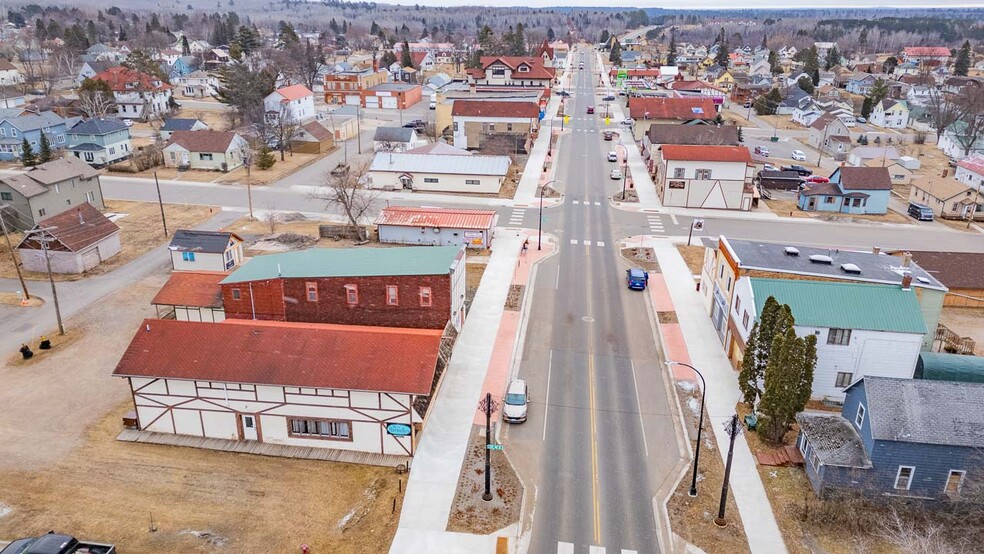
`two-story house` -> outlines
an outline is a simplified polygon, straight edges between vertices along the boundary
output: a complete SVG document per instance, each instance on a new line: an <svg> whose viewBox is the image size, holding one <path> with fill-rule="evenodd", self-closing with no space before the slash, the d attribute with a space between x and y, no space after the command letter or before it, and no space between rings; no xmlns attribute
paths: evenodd
<svg viewBox="0 0 984 554"><path fill-rule="evenodd" d="M843 160L852 147L850 132L843 119L832 113L827 112L813 121L809 127L809 142L812 147L825 153L833 155L839 160Z"/></svg>
<svg viewBox="0 0 984 554"><path fill-rule="evenodd" d="M951 55L950 49L944 46L913 46L904 48L902 54L902 60L905 62L913 62L920 64L946 65Z"/></svg>
<svg viewBox="0 0 984 554"><path fill-rule="evenodd" d="M7 161L20 159L25 138L36 155L39 151L42 133L45 135L52 151L64 149L67 143L66 134L68 127L76 122L78 118L66 119L51 111L47 111L36 114L16 110L20 115L8 117L0 117L0 160Z"/></svg>
<svg viewBox="0 0 984 554"><path fill-rule="evenodd" d="M5 87L13 85L18 85L24 83L24 78L16 67L8 59L0 59L0 87Z"/></svg>
<svg viewBox="0 0 984 554"><path fill-rule="evenodd" d="M700 291L713 324L724 344L731 344L731 330L727 327L728 315L734 303L735 283L742 277L809 279L824 281L850 281L866 283L900 285L906 275L913 277L910 286L917 288L917 297L928 333L923 339L923 350L931 350L947 289L935 276L912 261L912 255L903 255L900 259L882 252L877 248L868 252L822 248L784 243L750 241L721 236L715 241L707 243L701 275ZM820 263L827 261L817 255L831 258L831 263ZM733 352L728 351L734 363Z"/></svg>
<svg viewBox="0 0 984 554"><path fill-rule="evenodd" d="M483 90L507 87L530 87L549 88L554 81L556 69L551 67L545 67L542 58L535 56L483 56L480 61L481 67L467 70L470 85Z"/></svg>
<svg viewBox="0 0 984 554"><path fill-rule="evenodd" d="M712 122L719 115L713 99L702 97L681 98L645 97L632 97L628 99L629 117L635 121L634 128L638 137L647 132L651 124L666 123L690 125Z"/></svg>
<svg viewBox="0 0 984 554"><path fill-rule="evenodd" d="M878 79L883 79L886 78L882 75L867 73L856 73L851 76L846 85L846 90L851 93L859 95L866 95L870 93L873 86Z"/></svg>
<svg viewBox="0 0 984 554"><path fill-rule="evenodd" d="M284 87L276 90L264 98L264 108L268 121L276 121L282 114L289 119L299 123L303 123L315 118L314 101L314 94L306 86L300 84Z"/></svg>
<svg viewBox="0 0 984 554"><path fill-rule="evenodd" d="M482 100L455 100L452 107L453 144L460 148L481 150L484 143L496 137L506 137L526 147L535 138L538 131L540 110L538 104L533 102Z"/></svg>
<svg viewBox="0 0 984 554"><path fill-rule="evenodd" d="M654 179L659 197L664 206L725 209L746 211L751 209L753 194L751 183L754 169L748 149L743 146L706 146L666 144L658 149L655 156L655 172Z"/></svg>
<svg viewBox="0 0 984 554"><path fill-rule="evenodd" d="M102 167L128 158L132 154L130 130L122 121L114 119L92 119L75 124L69 131L69 144L67 148L74 156L95 167Z"/></svg>
<svg viewBox="0 0 984 554"><path fill-rule="evenodd" d="M870 123L878 127L896 129L903 129L907 127L909 122L909 111L907 103L905 101L886 98L880 101L871 112L870 117Z"/></svg>
<svg viewBox="0 0 984 554"><path fill-rule="evenodd" d="M886 214L893 183L887 167L859 167L843 166L835 170L827 183L808 183L799 193L797 204L800 210L857 214Z"/></svg>
<svg viewBox="0 0 984 554"><path fill-rule="evenodd" d="M99 74L113 67L120 66L119 62L111 61L84 61L76 78L76 84L81 85L85 79L93 79Z"/></svg>
<svg viewBox="0 0 984 554"><path fill-rule="evenodd" d="M958 162L954 177L959 181L966 184L981 189L984 193L984 156L976 156L974 157L966 158Z"/></svg>
<svg viewBox="0 0 984 554"><path fill-rule="evenodd" d="M728 322L732 344L726 346L732 359L740 365L751 330L758 320L767 299L771 296L782 305L788 305L795 321L795 333L801 337L815 335L817 340L817 357L812 386L812 398L840 402L844 397L843 390L861 376L875 375L889 377L912 378L927 329L916 296L909 283L903 282L901 286L842 282L741 277L736 284L735 297Z"/></svg>
<svg viewBox="0 0 984 554"><path fill-rule="evenodd" d="M839 490L860 491L874 498L916 500L926 502L958 500L967 480L980 481L984 467L980 453L984 445L984 436L978 431L984 423L984 384L914 379L902 379L870 376L860 379L848 387L840 416L803 412L796 417L801 429L796 444L806 459L805 472L816 494L822 497Z"/></svg>
<svg viewBox="0 0 984 554"><path fill-rule="evenodd" d="M442 329L449 323L459 329L464 320L465 252L462 246L436 246L375 249L313 249L254 257L221 282L226 318L373 326Z"/></svg>
<svg viewBox="0 0 984 554"><path fill-rule="evenodd" d="M217 77L203 70L197 70L187 74L181 75L174 79L174 83L178 94L190 98L198 98L211 97L216 95L219 88L219 82Z"/></svg>
<svg viewBox="0 0 984 554"><path fill-rule="evenodd" d="M124 67L120 66L110 68L96 75L94 79L103 80L108 84L113 93L119 116L125 119L144 119L163 116L170 110L172 86L157 77Z"/></svg>
<svg viewBox="0 0 984 554"><path fill-rule="evenodd" d="M660 147L667 144L717 146L739 146L737 126L728 125L723 126L709 125L682 125L665 123L667 124L652 124L643 138L641 147L643 158L651 174L656 170L656 156Z"/></svg>
<svg viewBox="0 0 984 554"><path fill-rule="evenodd" d="M24 230L32 228L40 221L87 202L100 210L105 208L98 172L80 160L72 157L66 157L36 166L23 173L0 176L0 201L10 207L3 211L3 216L8 224L14 228Z"/></svg>
<svg viewBox="0 0 984 554"><path fill-rule="evenodd" d="M173 271L211 271L226 272L242 264L244 259L242 238L232 232L179 229L174 234L168 248L170 253Z"/></svg>

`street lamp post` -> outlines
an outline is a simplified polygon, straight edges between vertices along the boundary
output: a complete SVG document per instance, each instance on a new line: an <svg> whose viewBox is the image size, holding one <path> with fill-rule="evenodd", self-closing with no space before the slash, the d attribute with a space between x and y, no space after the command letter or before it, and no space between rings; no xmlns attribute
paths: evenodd
<svg viewBox="0 0 984 554"><path fill-rule="evenodd" d="M690 489L689 496L693 497L697 497L697 480L699 456L701 441L704 411L704 405L706 393L706 383L703 376L699 370L692 365L682 362L668 361L665 363L669 366L676 365L681 365L689 368L694 371L701 381L701 402L699 419L697 437L697 444L694 457L693 464L692 480Z"/></svg>
<svg viewBox="0 0 984 554"><path fill-rule="evenodd" d="M556 180L551 180L541 186L540 190L538 224L538 238L537 251L542 250L542 224L543 220L542 216L543 204L543 196L545 189L547 186L556 182Z"/></svg>
<svg viewBox="0 0 984 554"><path fill-rule="evenodd" d="M725 514L733 455L733 449L736 436L740 434L744 430L744 426L740 421L737 414L734 414L729 422L725 424L725 431L729 434L730 440L723 482L718 514L714 521L715 525L723 528L727 525Z"/></svg>
<svg viewBox="0 0 984 554"><path fill-rule="evenodd" d="M623 158L622 169L622 191L620 200L625 203L626 189L627 165L627 152L628 150L626 146L620 142L616 147L621 149ZM620 136L620 141L621 139L621 133Z"/></svg>

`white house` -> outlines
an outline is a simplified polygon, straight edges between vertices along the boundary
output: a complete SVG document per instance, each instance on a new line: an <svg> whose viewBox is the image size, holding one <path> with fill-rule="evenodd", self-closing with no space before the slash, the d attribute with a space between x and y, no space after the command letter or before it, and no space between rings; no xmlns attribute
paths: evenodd
<svg viewBox="0 0 984 554"><path fill-rule="evenodd" d="M245 153L249 151L248 143L237 133L230 131L202 130L196 131L179 131L172 132L168 141L163 150L165 167L181 167L213 171L230 171L243 165Z"/></svg>
<svg viewBox="0 0 984 554"><path fill-rule="evenodd" d="M226 319L223 323L146 319L140 326L113 374L129 381L139 427L141 432L183 435L288 446L344 450L410 457L414 453L415 424L423 422L414 399L431 395L442 330L411 329Z"/></svg>
<svg viewBox="0 0 984 554"><path fill-rule="evenodd" d="M18 69L9 61L5 59L0 59L0 87L4 87L12 85L17 85L23 83L24 80Z"/></svg>
<svg viewBox="0 0 984 554"><path fill-rule="evenodd" d="M789 305L794 319L796 335L803 337L814 335L817 340L817 359L813 384L812 398L842 401L844 397L843 389L862 376L912 378L927 329L916 295L911 288L911 276L901 286L742 277L736 282L735 299L730 311L731 327L740 336L739 347L743 349L767 299L772 296L781 304Z"/></svg>
<svg viewBox="0 0 984 554"><path fill-rule="evenodd" d="M954 159L959 160L972 156L984 154L984 136L977 137L971 142L971 135L965 133L966 123L958 121L945 130L937 145L938 148L948 156Z"/></svg>
<svg viewBox="0 0 984 554"><path fill-rule="evenodd" d="M512 160L507 156L420 154L406 153L389 153L381 152L376 154L367 173L366 186L374 189L397 190L409 190L497 194L506 178Z"/></svg>
<svg viewBox="0 0 984 554"><path fill-rule="evenodd" d="M804 106L795 108L792 115L792 120L797 123L806 127L812 126L813 122L820 118L824 113L813 101Z"/></svg>
<svg viewBox="0 0 984 554"><path fill-rule="evenodd" d="M41 243L29 234L17 247L23 267L28 271L41 272L47 271L49 264L53 273L72 274L82 274L121 252L120 229L89 202L85 202L56 215L38 222L34 229L46 229L49 237L53 239L43 248ZM47 260L45 254L47 248Z"/></svg>
<svg viewBox="0 0 984 554"><path fill-rule="evenodd" d="M382 126L376 128L373 139L373 152L403 152L426 144L426 140L420 140L414 129L402 127L388 127Z"/></svg>
<svg viewBox="0 0 984 554"><path fill-rule="evenodd" d="M172 269L176 271L211 271L226 272L242 264L244 259L243 250L243 240L235 233L224 231L214 231L179 229L174 234L168 247L171 257Z"/></svg>
<svg viewBox="0 0 984 554"><path fill-rule="evenodd" d="M108 68L94 77L107 82L113 92L118 114L123 119L145 119L151 117L162 116L170 111L171 92L172 86L168 83L162 81L157 77L120 66Z"/></svg>
<svg viewBox="0 0 984 554"><path fill-rule="evenodd" d="M883 128L902 129L907 128L909 121L909 110L905 101L889 99L886 98L880 101L873 109L870 115L870 124Z"/></svg>
<svg viewBox="0 0 984 554"><path fill-rule="evenodd" d="M186 97L195 98L210 97L216 95L219 87L219 82L217 77L205 71L198 70L186 75L180 76L173 80L179 94Z"/></svg>
<svg viewBox="0 0 984 554"><path fill-rule="evenodd" d="M654 178L658 194L664 206L747 210L751 209L753 194L751 183L754 169L748 149L743 146L676 145L665 144L656 151L655 173Z"/></svg>
<svg viewBox="0 0 984 554"><path fill-rule="evenodd" d="M431 207L388 206L382 209L380 214L374 222L377 228L379 242L384 243L436 246L464 246L471 249L485 249L491 247L498 218L496 210L479 210Z"/></svg>
<svg viewBox="0 0 984 554"><path fill-rule="evenodd" d="M298 84L281 88L269 94L264 100L264 108L268 119L274 121L280 116L282 109L291 118L298 122L303 123L315 117L314 100L314 93L303 85Z"/></svg>
<svg viewBox="0 0 984 554"><path fill-rule="evenodd" d="M959 161L955 173L955 178L962 183L979 188L984 192L984 156L974 156Z"/></svg>

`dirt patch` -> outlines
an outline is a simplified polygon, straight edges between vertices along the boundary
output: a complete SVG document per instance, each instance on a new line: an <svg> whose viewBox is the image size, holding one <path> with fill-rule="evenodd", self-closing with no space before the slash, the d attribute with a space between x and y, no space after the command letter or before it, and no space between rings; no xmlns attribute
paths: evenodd
<svg viewBox="0 0 984 554"><path fill-rule="evenodd" d="M909 224L913 224L913 220L905 215L889 210L885 215L864 215L823 212L812 212L800 210L794 200L762 200L772 212L781 217L811 218L826 221L844 223L868 223L875 222Z"/></svg>
<svg viewBox="0 0 984 554"><path fill-rule="evenodd" d="M7 305L11 305L25 307L36 307L40 306L45 302L40 298L33 296L29 300L24 300L23 292L0 292L0 304Z"/></svg>
<svg viewBox="0 0 984 554"><path fill-rule="evenodd" d="M502 451L491 451L491 486L492 500L488 501L483 500L485 473L484 463L486 454L484 430L481 426L473 426L469 444L459 479L458 486L448 523L447 530L454 532L465 532L477 534L489 534L518 521L522 498L522 485Z"/></svg>
<svg viewBox="0 0 984 554"><path fill-rule="evenodd" d="M657 314L658 320L660 324L671 324L678 323L678 318L676 312L658 311Z"/></svg>
<svg viewBox="0 0 984 554"><path fill-rule="evenodd" d="M697 497L689 496L692 477L692 465L669 499L667 507L673 531L689 542L709 553L734 553L749 552L746 538L733 496L730 490L726 506L727 527L722 528L715 525L714 520L718 513L721 489L724 475L724 465L709 425L709 419L705 410L704 427L698 470ZM696 447L696 433L700 410L700 392L688 382L682 382L677 385L677 393L692 449Z"/></svg>
<svg viewBox="0 0 984 554"><path fill-rule="evenodd" d="M523 173L523 169L525 166L525 159L522 163L515 161L510 167L497 195L497 197L510 199L514 198L518 185Z"/></svg>
<svg viewBox="0 0 984 554"><path fill-rule="evenodd" d="M962 307L948 307L943 308L940 319L941 323L962 337L971 337L975 342L975 355L984 356L984 308Z"/></svg>
<svg viewBox="0 0 984 554"><path fill-rule="evenodd" d="M466 265L466 303L470 305L476 293L487 266L487 259L482 263L474 262L470 259Z"/></svg>
<svg viewBox="0 0 984 554"><path fill-rule="evenodd" d="M660 268L653 249L651 248L634 247L632 248L625 248L621 250L622 257L628 261L634 266L650 271L659 272Z"/></svg>
<svg viewBox="0 0 984 554"><path fill-rule="evenodd" d="M251 219L247 217L240 218L226 227L227 230L234 231L244 239L246 256L251 256L313 247L324 248L377 247L383 248L403 246L405 245L379 243L375 239L375 226L368 226L367 231L370 242L364 243L352 239L321 237L318 226L337 223L321 220L308 220L302 214L287 214L275 214L277 218L272 224L268 217Z"/></svg>
<svg viewBox="0 0 984 554"><path fill-rule="evenodd" d="M525 287L524 285L511 284L505 304L505 310L514 311L520 311Z"/></svg>
<svg viewBox="0 0 984 554"><path fill-rule="evenodd" d="M679 251L691 273L696 275L700 275L702 271L706 247L693 245L692 246L682 245L676 245L677 250Z"/></svg>
<svg viewBox="0 0 984 554"><path fill-rule="evenodd" d="M978 231L973 227L974 223L978 226L984 226L984 221L977 220L970 226L968 226L968 220L949 219L938 217L935 220L949 227L963 232L978 233Z"/></svg>
<svg viewBox="0 0 984 554"><path fill-rule="evenodd" d="M612 199L617 202L638 202L639 200L637 192L635 189L630 189L625 191L625 195L623 199L623 194L621 191L612 196Z"/></svg>
<svg viewBox="0 0 984 554"><path fill-rule="evenodd" d="M50 357L54 354L65 350L70 346L77 342L85 336L85 328L66 327L66 335L61 335L57 334L57 330L53 330L44 336L50 341L50 349L43 349L40 347L41 337L38 337L28 345L34 354L31 358L25 359L19 352L9 357L7 363L7 367L26 367L36 365Z"/></svg>

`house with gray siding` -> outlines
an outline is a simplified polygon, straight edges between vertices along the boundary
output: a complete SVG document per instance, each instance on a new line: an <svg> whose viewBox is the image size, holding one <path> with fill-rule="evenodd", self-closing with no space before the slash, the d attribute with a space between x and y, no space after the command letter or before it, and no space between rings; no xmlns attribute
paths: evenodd
<svg viewBox="0 0 984 554"><path fill-rule="evenodd" d="M8 225L16 229L25 230L33 227L40 221L87 202L99 209L105 209L98 171L74 157L66 157L61 159L41 164L23 173L2 175L0 179L0 201L9 206L1 213Z"/></svg>
<svg viewBox="0 0 984 554"><path fill-rule="evenodd" d="M66 133L68 128L76 122L78 118L66 119L51 111L46 111L38 114L24 112L19 115L0 119L0 160L9 161L21 158L23 141L26 138L34 153L38 153L40 148L41 134L46 135L52 152L65 148L67 143Z"/></svg>
<svg viewBox="0 0 984 554"><path fill-rule="evenodd" d="M242 264L244 259L242 238L232 232L179 229L174 234L168 248L171 256L172 268L176 271L213 271L224 272L229 271Z"/></svg>
<svg viewBox="0 0 984 554"><path fill-rule="evenodd" d="M967 483L984 478L984 459L980 452L984 445L984 384L946 381L917 380L867 376L848 387L841 415L802 413L796 417L801 429L796 444L804 456L806 473L813 488L820 497L840 489L852 489L877 498L901 498L932 502L958 498Z"/></svg>
<svg viewBox="0 0 984 554"><path fill-rule="evenodd" d="M129 128L120 120L112 119L92 119L78 123L69 130L69 143L68 150L76 157L95 167L102 167L128 158L132 154Z"/></svg>

